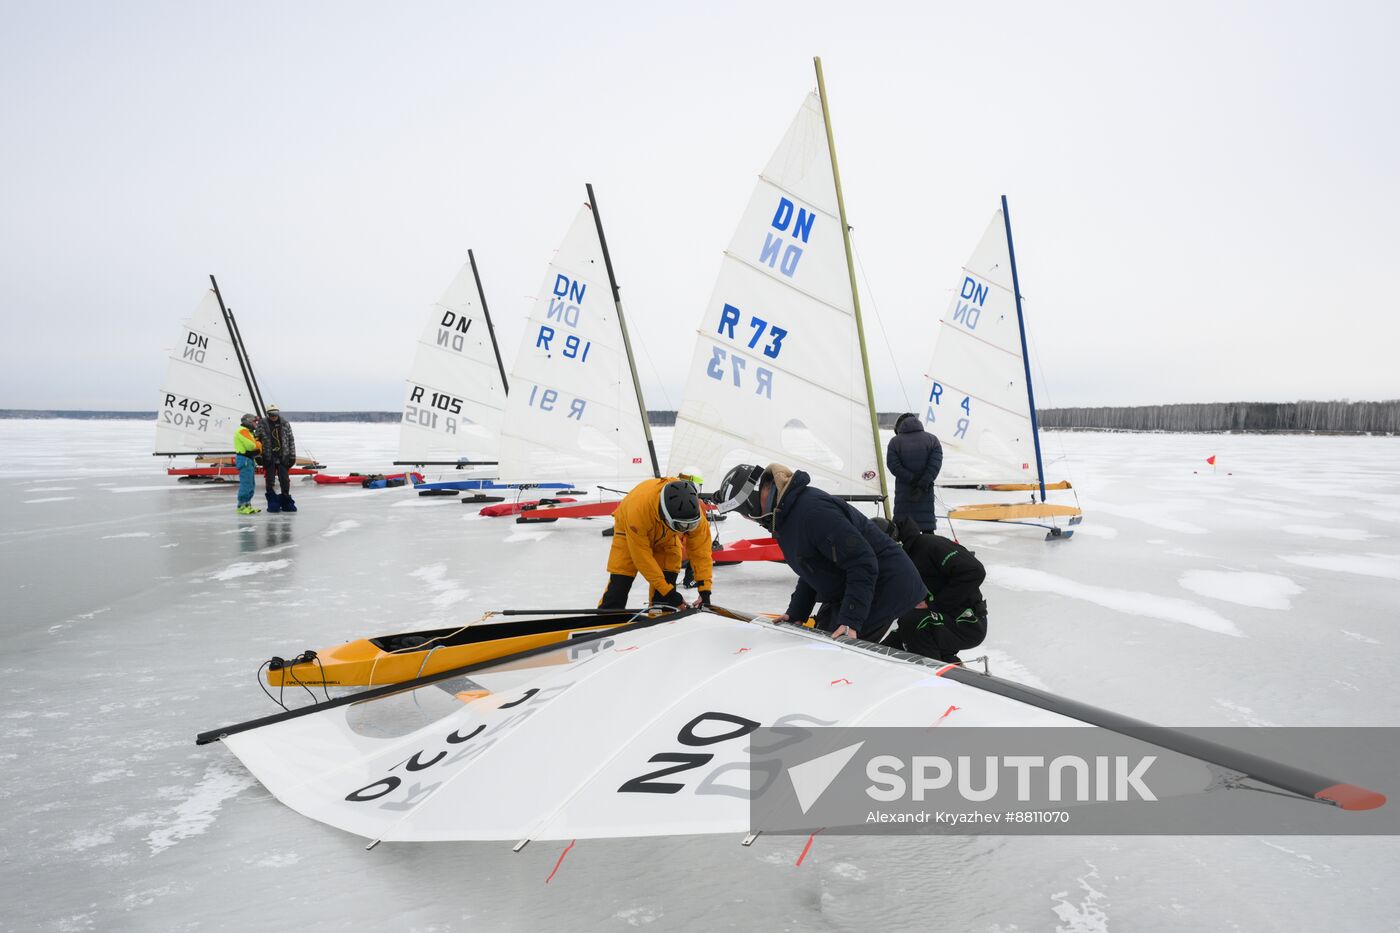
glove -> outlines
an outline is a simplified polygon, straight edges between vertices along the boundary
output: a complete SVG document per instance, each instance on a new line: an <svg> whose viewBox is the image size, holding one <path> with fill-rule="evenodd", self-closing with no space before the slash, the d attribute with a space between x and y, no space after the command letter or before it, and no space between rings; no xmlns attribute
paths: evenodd
<svg viewBox="0 0 1400 933"><path fill-rule="evenodd" d="M295 457L289 456L285 456L281 458L282 466L290 468L295 464Z"/></svg>
<svg viewBox="0 0 1400 933"><path fill-rule="evenodd" d="M928 484L920 483L913 486L912 490L916 498L923 498L928 494L930 487Z"/></svg>
<svg viewBox="0 0 1400 933"><path fill-rule="evenodd" d="M711 591L707 590L700 590L699 595L700 601L702 605L707 607L711 605Z"/></svg>
<svg viewBox="0 0 1400 933"><path fill-rule="evenodd" d="M663 595L658 595L653 601L654 605L664 605L676 608L683 608L685 604L678 587L673 587L669 592Z"/></svg>

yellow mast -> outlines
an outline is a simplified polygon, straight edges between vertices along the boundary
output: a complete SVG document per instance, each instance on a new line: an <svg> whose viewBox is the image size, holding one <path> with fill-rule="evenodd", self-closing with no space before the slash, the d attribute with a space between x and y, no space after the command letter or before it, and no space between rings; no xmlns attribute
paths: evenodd
<svg viewBox="0 0 1400 933"><path fill-rule="evenodd" d="M892 520L891 507L878 425L878 419L871 380L866 341L862 321L853 253L840 178L835 144L820 57L814 57L818 88L829 149L837 200L838 212L846 255L854 313L859 342L870 417L871 428L884 511L886 519Z"/></svg>

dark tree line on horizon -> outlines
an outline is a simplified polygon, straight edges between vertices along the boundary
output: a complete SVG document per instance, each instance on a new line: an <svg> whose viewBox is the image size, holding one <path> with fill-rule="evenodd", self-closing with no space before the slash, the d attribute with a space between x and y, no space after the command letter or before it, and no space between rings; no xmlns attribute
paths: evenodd
<svg viewBox="0 0 1400 933"><path fill-rule="evenodd" d="M1400 400L1378 401L1304 401L1284 403L1244 402L1102 407L1075 407L1040 410L1039 423L1044 429L1083 430L1191 432L1262 432L1364 434L1400 434ZM155 411L96 411L0 409L0 419L156 420ZM288 421L321 422L396 423L401 418L398 411L286 411ZM649 410L648 417L653 426L674 426L677 417L674 410ZM900 412L880 412L879 421L881 428L891 429Z"/></svg>
<svg viewBox="0 0 1400 933"><path fill-rule="evenodd" d="M1041 427L1059 429L1186 432L1272 432L1295 433L1400 434L1400 400L1378 401L1344 401L1304 401L1284 403L1243 402L1111 407L1078 407L1043 410L1039 414Z"/></svg>

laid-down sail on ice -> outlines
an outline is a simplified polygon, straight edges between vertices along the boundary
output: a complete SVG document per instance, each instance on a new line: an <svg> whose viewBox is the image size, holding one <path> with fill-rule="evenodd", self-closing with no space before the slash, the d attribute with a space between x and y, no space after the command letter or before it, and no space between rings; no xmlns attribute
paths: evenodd
<svg viewBox="0 0 1400 933"><path fill-rule="evenodd" d="M1360 810L1383 805L1382 795L980 673L861 643L843 643L792 625L718 610L686 609L402 684L387 686L200 735L199 743L221 740L278 799L305 816L376 841L507 840L511 841L746 832L751 827L750 797L770 779L751 757L751 734L760 727L895 726L952 729L968 726L1080 727L1093 725L1185 755L1302 798ZM1194 793L1217 786L1204 769Z"/></svg>

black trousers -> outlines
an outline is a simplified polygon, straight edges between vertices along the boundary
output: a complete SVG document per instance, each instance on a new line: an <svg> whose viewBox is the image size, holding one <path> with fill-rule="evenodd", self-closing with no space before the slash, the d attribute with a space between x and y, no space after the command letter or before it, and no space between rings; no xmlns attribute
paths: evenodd
<svg viewBox="0 0 1400 933"><path fill-rule="evenodd" d="M822 604L813 617L818 630L829 632L836 630L835 613L840 607L838 603L828 602ZM860 640L878 644L892 625L892 621L886 621L881 625L872 625L860 633Z"/></svg>
<svg viewBox="0 0 1400 933"><path fill-rule="evenodd" d="M290 494L289 467L279 460L272 461L265 467L266 489L267 493L275 493L274 482L280 482L282 494Z"/></svg>
<svg viewBox="0 0 1400 933"><path fill-rule="evenodd" d="M626 609L632 585L636 576L617 574L610 574L608 583L602 598L597 607L601 609ZM678 573L674 571L664 571L663 575L667 582L674 586L677 579ZM654 602L658 594L648 585L649 595L649 602Z"/></svg>
<svg viewBox="0 0 1400 933"><path fill-rule="evenodd" d="M987 631L987 604L983 602L971 608L971 619L966 613L955 620L936 621L928 609L912 609L900 616L898 627L885 640L883 644L940 661L950 662L959 661L958 652L976 647L984 641Z"/></svg>

